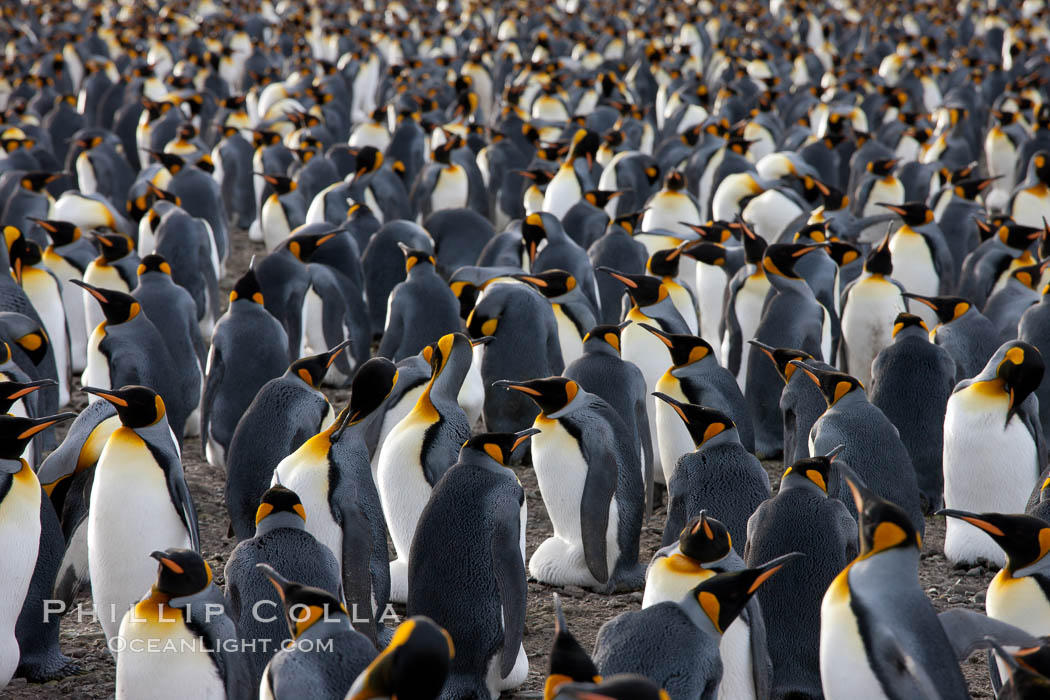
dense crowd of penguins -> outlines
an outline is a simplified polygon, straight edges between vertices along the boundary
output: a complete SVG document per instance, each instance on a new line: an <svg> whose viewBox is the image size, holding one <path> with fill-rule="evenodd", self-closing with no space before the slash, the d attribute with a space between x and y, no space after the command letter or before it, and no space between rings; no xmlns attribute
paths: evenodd
<svg viewBox="0 0 1050 700"><path fill-rule="evenodd" d="M527 580L606 593L644 590L642 605L606 621L591 652L574 640L555 594L556 628L544 699L968 698L959 661L984 648L998 698L1050 698L1050 491L1044 435L1050 428L1050 390L1042 358L1050 349L1050 14L1045 0L889 3L680 0L456 0L27 2L0 5L0 342L0 683L62 679L78 669L59 647L59 615L87 591L115 661L117 698L490 699L524 684ZM926 516L946 515L945 557L954 565L999 568L986 593L987 615L959 609L937 614L917 578ZM200 529L182 463L183 446L198 439L209 463L223 468L232 551L219 589L200 551ZM533 470L554 532L526 558L524 491L511 468ZM639 562L640 532L664 503L663 545L651 562ZM233 249L256 253L224 302L219 291ZM776 490L759 460L782 460L786 470ZM350 388L346 406L331 406L322 387ZM59 412L83 392L90 401L79 414ZM405 603L408 617L394 625L390 603Z"/></svg>

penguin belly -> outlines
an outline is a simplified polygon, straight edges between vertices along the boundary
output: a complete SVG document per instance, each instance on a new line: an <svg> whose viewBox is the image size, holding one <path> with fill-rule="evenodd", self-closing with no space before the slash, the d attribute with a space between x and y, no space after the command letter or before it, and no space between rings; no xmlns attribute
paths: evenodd
<svg viewBox="0 0 1050 700"><path fill-rule="evenodd" d="M582 339L574 323L564 312L559 305L552 305L557 324L559 343L564 363L566 367L583 355L583 344Z"/></svg>
<svg viewBox="0 0 1050 700"><path fill-rule="evenodd" d="M926 296L935 296L939 294L939 279L930 250L922 236L914 233L903 233L899 231L890 239L890 250L893 261L893 278L909 292ZM921 303L911 301L909 311L923 318L929 328L933 328L939 322L933 310Z"/></svg>
<svg viewBox="0 0 1050 700"><path fill-rule="evenodd" d="M324 302L311 284L304 296L302 312L303 321L302 326L302 336L303 340L302 357L326 351L328 346L325 339L323 322Z"/></svg>
<svg viewBox="0 0 1050 700"><path fill-rule="evenodd" d="M106 356L100 351L100 345L105 335L104 326L100 324L92 332L87 345L85 367L82 377L82 386L89 386L104 389L112 389L111 380L111 375ZM89 404L102 399L97 395L89 394Z"/></svg>
<svg viewBox="0 0 1050 700"><path fill-rule="evenodd" d="M81 279L81 273L57 254L45 252L42 261L61 281L62 298L69 338L71 371L77 373L83 372L86 362L86 350L89 333L85 321L85 310L82 299L83 290L69 282L70 279Z"/></svg>
<svg viewBox="0 0 1050 700"><path fill-rule="evenodd" d="M289 235L290 227L284 209L277 196L273 193L263 204L259 218L262 237L267 253L271 252Z"/></svg>
<svg viewBox="0 0 1050 700"><path fill-rule="evenodd" d="M649 231L655 229L663 229L685 238L695 238L695 232L684 224L701 224L700 215L693 201L683 192L664 190L654 195L647 207L643 216L641 227L642 231Z"/></svg>
<svg viewBox="0 0 1050 700"><path fill-rule="evenodd" d="M225 684L208 652L209 643L192 632L183 621L182 611L165 606L159 610L146 611L144 606L136 606L136 610L125 617L119 628L120 643L116 674L115 700L136 700L147 697L157 700L182 700L186 698L195 698L220 700L226 698Z"/></svg>
<svg viewBox="0 0 1050 700"><path fill-rule="evenodd" d="M24 465L12 478L11 486L0 504L0 536L4 544L3 566L0 566L0 590L3 594L0 598L0 689L8 684L16 670L20 656L19 646L15 634L16 625L36 566L41 531L40 518L41 492L39 483L30 468Z"/></svg>
<svg viewBox="0 0 1050 700"><path fill-rule="evenodd" d="M989 617L1015 626L1034 636L1040 637L1050 633L1050 604L1044 591L1036 579L1030 576L1017 578L1006 577L1004 571L1000 570L991 583L987 592L986 605L986 612ZM1007 666L998 660L1000 678L1007 678Z"/></svg>
<svg viewBox="0 0 1050 700"><path fill-rule="evenodd" d="M88 526L89 567L95 612L108 640L118 633L123 616L150 588L156 578L156 565L150 556L151 552L172 547L190 548L188 533L171 500L165 475L161 467L150 459L148 446L132 431L124 427L116 429L107 442L96 467L90 499Z"/></svg>
<svg viewBox="0 0 1050 700"><path fill-rule="evenodd" d="M777 241L788 224L804 212L797 203L775 189L771 189L754 198L745 206L741 215L744 220L752 224L755 233L768 241Z"/></svg>
<svg viewBox="0 0 1050 700"><path fill-rule="evenodd" d="M945 508L978 512L1023 513L1029 497L1037 481L1035 444L1030 434L1019 418L1012 418L1004 430L1002 426L1006 408L1007 397L990 397L982 392L979 383L955 393L948 401L944 425L944 444L943 451ZM974 562L982 558L1001 567L1005 562L1005 554L988 535L971 525L950 517L946 522L945 555L952 562Z"/></svg>
<svg viewBox="0 0 1050 700"><path fill-rule="evenodd" d="M637 325L639 323L655 324L653 320L632 309L626 317L634 323L623 330L621 343L623 359L635 363L642 372L647 387L647 416L649 421L650 435L657 436L656 405L663 402L650 395L656 389L656 385L671 362L666 346L657 338ZM659 450L654 450L654 481L662 484L663 468Z"/></svg>
<svg viewBox="0 0 1050 700"><path fill-rule="evenodd" d="M657 443L664 484L670 484L678 461L682 455L690 453L696 448L684 423L671 406L661 400L655 403L656 433ZM657 383L656 390L683 402L690 403L681 389L679 381L667 372Z"/></svg>
<svg viewBox="0 0 1050 700"><path fill-rule="evenodd" d="M821 607L820 644L819 648L821 684L826 700L852 700L859 697L868 700L880 700L887 697L871 666L856 614L852 608L852 599L848 581L849 567L834 580L824 596Z"/></svg>
<svg viewBox="0 0 1050 700"><path fill-rule="evenodd" d="M1050 188L1042 185L1036 187L1020 191L1014 198L1013 204L1010 212L1015 222L1021 225L1038 228L1042 228L1042 221L1044 217L1050 219Z"/></svg>
<svg viewBox="0 0 1050 700"><path fill-rule="evenodd" d="M75 168L77 179L78 189L83 194L94 194L98 192L98 180L90 160L89 150L85 150L79 154L75 162Z"/></svg>
<svg viewBox="0 0 1050 700"><path fill-rule="evenodd" d="M598 582L587 567L582 540L581 508L588 467L577 442L558 421L538 418L534 425L543 431L532 438L533 464L542 497L553 527L553 536L541 543L528 562L529 573L539 581L553 585L574 585L591 588L604 586L606 582ZM606 562L611 578L619 553L617 538L618 509L615 498L610 501L606 540Z"/></svg>
<svg viewBox="0 0 1050 700"><path fill-rule="evenodd" d="M582 191L580 183L575 171L571 165L563 165L559 169L546 188L542 205L542 211L550 213L561 219L582 197Z"/></svg>
<svg viewBox="0 0 1050 700"><path fill-rule="evenodd" d="M464 208L468 206L469 184L465 168L454 164L441 169L430 196L431 206L431 213L444 209Z"/></svg>
<svg viewBox="0 0 1050 700"><path fill-rule="evenodd" d="M477 425L482 413L485 395L485 389L480 369L481 365L480 360L474 360L471 366L457 396L457 401L466 415L469 427L473 430Z"/></svg>
<svg viewBox="0 0 1050 700"><path fill-rule="evenodd" d="M93 286L105 289L110 289L127 293L131 291L115 267L109 265L99 266L93 262L86 268L83 281ZM89 336L104 319L104 314L97 300L85 290L80 290L82 299L81 303L84 310L85 331Z"/></svg>
<svg viewBox="0 0 1050 700"><path fill-rule="evenodd" d="M390 601L402 603L407 602L409 551L419 518L430 497L432 488L425 478L421 461L426 430L432 425L413 411L394 427L386 439L377 467L377 485L390 537L398 557L390 562Z"/></svg>
<svg viewBox="0 0 1050 700"><path fill-rule="evenodd" d="M70 400L70 378L71 374L69 344L66 331L67 325L60 283L55 280L48 272L38 269L25 269L23 275L22 286L32 305L36 309L53 348L58 378L59 406L66 406Z"/></svg>
<svg viewBox="0 0 1050 700"><path fill-rule="evenodd" d="M722 357L723 349L719 329L723 315L723 305L724 291L729 279L722 268L697 262L695 276L699 310L699 324L700 336L710 344L715 357Z"/></svg>
<svg viewBox="0 0 1050 700"><path fill-rule="evenodd" d="M718 690L718 700L756 700L757 694L754 683L753 655L751 649L751 634L749 626L744 623L742 619L737 618L726 630L719 643L719 648L723 666L723 673Z"/></svg>
<svg viewBox="0 0 1050 700"><path fill-rule="evenodd" d="M748 361L751 346L748 341L754 338L761 320L763 306L771 285L763 274L757 273L751 275L739 289L733 302L738 325L740 329L740 338L741 342L739 371L737 377L738 385L743 393L746 386ZM723 342L721 357L723 366L728 366L729 342Z"/></svg>
<svg viewBox="0 0 1050 700"><path fill-rule="evenodd" d="M861 218L870 217L885 214L886 210L877 203L886 203L894 205L904 204L906 193L903 185L897 177L891 175L876 181L870 189L861 214Z"/></svg>
<svg viewBox="0 0 1050 700"><path fill-rule="evenodd" d="M674 281L665 282L673 304L686 323L690 334L696 335L698 331L698 313L692 297L688 290Z"/></svg>
<svg viewBox="0 0 1050 700"><path fill-rule="evenodd" d="M856 378L869 390L871 386L871 365L878 353L892 342L892 327L897 314L903 310L902 298L898 288L891 283L881 280L866 280L853 286L845 312L842 317L842 335L845 345L847 365L850 374Z"/></svg>
<svg viewBox="0 0 1050 700"><path fill-rule="evenodd" d="M302 453L297 451L280 462L275 470L271 486L280 484L292 490L298 495L307 514L306 530L331 550L341 568L343 555L342 546L343 532L332 516L329 498L328 466L326 453L312 455L316 460L302 459Z"/></svg>
<svg viewBox="0 0 1050 700"><path fill-rule="evenodd" d="M831 319L829 311L823 304L819 304L822 313L821 336L821 349L822 357L830 363L828 364L833 364L834 359L832 355Z"/></svg>
<svg viewBox="0 0 1050 700"><path fill-rule="evenodd" d="M388 408L381 424L380 433L372 459L371 465L373 480L378 486L378 466L384 444L392 431L411 411L427 386L423 383L406 393L397 404Z"/></svg>

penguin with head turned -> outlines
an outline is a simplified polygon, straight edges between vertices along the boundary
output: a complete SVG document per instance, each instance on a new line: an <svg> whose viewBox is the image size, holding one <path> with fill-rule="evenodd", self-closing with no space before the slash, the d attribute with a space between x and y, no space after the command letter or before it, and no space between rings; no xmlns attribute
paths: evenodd
<svg viewBox="0 0 1050 700"><path fill-rule="evenodd" d="M949 352L956 366L956 381L961 381L977 375L998 347L997 332L993 323L977 309L967 298L948 296L926 297L906 292L903 296L931 308L935 312L938 322L930 331L931 340Z"/></svg>
<svg viewBox="0 0 1050 700"><path fill-rule="evenodd" d="M526 521L525 494L516 476L506 465L515 450L538 431L533 428L517 433L487 433L470 438L461 448L459 459L436 484L418 522L411 549L409 563L408 615L427 615L459 641L443 697L496 696L525 682L529 666L521 640L524 633L527 586L523 546Z"/></svg>
<svg viewBox="0 0 1050 700"><path fill-rule="evenodd" d="M891 344L879 352L872 364L872 383L869 387L869 399L895 426L912 460L925 511L940 508L943 486L943 429L947 402L954 389L956 373L955 364L946 350L930 341L927 327L920 317L902 312L893 323Z"/></svg>
<svg viewBox="0 0 1050 700"><path fill-rule="evenodd" d="M425 251L413 249L404 244L398 243L405 257L406 279L393 288L390 295L383 335L377 354L397 362L421 351L424 346L460 329L459 303L448 286L437 274L433 255Z"/></svg>
<svg viewBox="0 0 1050 700"><path fill-rule="evenodd" d="M718 410L684 402L657 391L656 397L669 405L686 427L693 442L693 450L679 457L668 487L669 502L664 532L664 545L671 544L688 520L703 510L725 524L740 551L746 546L746 521L762 501L769 497L769 479L759 461L741 445L737 428L730 417Z"/></svg>
<svg viewBox="0 0 1050 700"><path fill-rule="evenodd" d="M156 549L149 556L159 562L156 578L145 597L138 601L123 617L118 635L120 652L117 656L115 698L126 700L147 696L174 700L190 693L198 697L248 698L253 689L247 656L239 650L237 626L224 609L222 593L214 583L211 568L197 551L174 547L161 551Z"/></svg>
<svg viewBox="0 0 1050 700"><path fill-rule="evenodd" d="M269 564L283 576L326 591L337 598L341 596L342 582L336 557L306 529L308 515L296 493L282 486L273 486L264 493L256 514L256 535L239 543L230 555L224 570L226 613L236 625L241 639L256 640L257 644L251 651L245 650L254 686L258 685L266 665L284 640L290 639L287 626L281 616L272 614L281 610L283 605L266 576L255 565L259 563ZM264 649L262 640L270 640Z"/></svg>
<svg viewBox="0 0 1050 700"><path fill-rule="evenodd" d="M827 404L827 409L814 424L809 434L809 451L811 456L826 454L840 445L845 445L839 456L872 490L899 506L910 516L917 532L923 533L925 528L918 485L911 459L894 426L878 408L871 404L862 385L853 376L834 370L822 370L803 361L791 360L820 390ZM849 506L848 495L839 488L834 495Z"/></svg>
<svg viewBox="0 0 1050 700"><path fill-rule="evenodd" d="M274 470L280 461L310 438L332 423L334 416L331 406L319 388L325 374L337 355L345 349L345 342L325 353L300 359L292 363L284 374L269 381L261 388L237 424L227 455L225 499L233 533L240 540L250 538L254 532L255 511L262 494L269 486Z"/></svg>
<svg viewBox="0 0 1050 700"><path fill-rule="evenodd" d="M386 527L379 495L371 472L365 435L399 378L396 367L384 358L374 358L364 364L355 376L349 404L331 425L312 437L278 464L274 472L273 485L282 484L296 491L307 513L306 530L335 555L345 603L352 608L355 628L381 647L390 637L380 619L386 611L390 588Z"/></svg>
<svg viewBox="0 0 1050 700"><path fill-rule="evenodd" d="M833 460L837 451L832 454L798 460L785 471L776 494L761 504L748 521L748 540L743 557L749 566L795 550L806 556L806 567L791 568L760 589L757 597L767 611L793 610L792 614L769 614L765 620L769 653L772 663L772 698L820 697L819 654L820 603L829 584L857 553L857 524L843 503L829 494L838 478Z"/></svg>
<svg viewBox="0 0 1050 700"><path fill-rule="evenodd" d="M639 536L644 513L646 492L639 457L624 423L614 409L602 399L581 389L577 383L563 376L524 381L502 380L494 385L527 395L541 409L532 426L540 431L531 440L532 460L543 499L554 526L554 534L540 545L529 560L529 572L540 581L556 585L576 585L606 592L639 587L644 579L638 560Z"/></svg>
<svg viewBox="0 0 1050 700"><path fill-rule="evenodd" d="M1013 341L1002 345L979 374L958 384L948 400L944 423L944 504L946 508L974 512L1022 513L1046 463L1046 449L1034 391L1044 377L1044 360L1037 349L1021 341ZM1003 553L987 535L967 523L954 519L946 522L945 555L949 561L971 563L983 559L1000 565L1004 560Z"/></svg>

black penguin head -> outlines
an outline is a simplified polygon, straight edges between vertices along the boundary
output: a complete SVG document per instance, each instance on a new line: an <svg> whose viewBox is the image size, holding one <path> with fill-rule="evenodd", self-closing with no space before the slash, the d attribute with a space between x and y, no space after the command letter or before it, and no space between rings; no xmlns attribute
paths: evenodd
<svg viewBox="0 0 1050 700"><path fill-rule="evenodd" d="M137 269L137 274L139 277L151 272L158 272L171 277L172 271L171 266L163 256L155 253L146 256L141 259Z"/></svg>
<svg viewBox="0 0 1050 700"><path fill-rule="evenodd" d="M541 410L544 415L549 416L563 409L573 401L580 391L579 385L574 381L568 378L555 376L546 378L523 381L499 380L492 384L498 386L523 393L533 400Z"/></svg>
<svg viewBox="0 0 1050 700"><path fill-rule="evenodd" d="M734 237L735 226L721 221L712 221L702 224L692 224L685 222L679 221L678 224L688 227L700 236L700 241L704 241L713 243L724 244ZM697 245L697 242L687 242L683 244L686 250L691 249L692 245Z"/></svg>
<svg viewBox="0 0 1050 700"><path fill-rule="evenodd" d="M23 383L15 381L0 381L0 414L5 414L9 412L14 403L28 395L42 388L57 385L57 381L50 379L43 379Z"/></svg>
<svg viewBox="0 0 1050 700"><path fill-rule="evenodd" d="M860 249L854 244L839 240L834 239L827 241L826 248L829 256L840 268L850 264L859 259L861 255Z"/></svg>
<svg viewBox="0 0 1050 700"><path fill-rule="evenodd" d="M745 253L745 258L746 262L756 265L761 264L766 248L769 246L766 240L753 231L752 227L746 224L742 218L737 218L736 229L740 232Z"/></svg>
<svg viewBox="0 0 1050 700"><path fill-rule="evenodd" d="M44 171L34 171L25 173L20 177L20 185L25 189L35 192L41 192L46 185L61 177L63 173L55 173Z"/></svg>
<svg viewBox="0 0 1050 700"><path fill-rule="evenodd" d="M173 175L178 174L185 166L185 160L176 154L154 151L150 150L149 153L166 169Z"/></svg>
<svg viewBox="0 0 1050 700"><path fill-rule="evenodd" d="M102 258L105 262L110 263L120 260L129 254L134 248L134 243L130 237L122 233L107 231L96 231L91 234L98 244Z"/></svg>
<svg viewBox="0 0 1050 700"><path fill-rule="evenodd" d="M601 145L602 141L601 135L594 131L587 129L580 129L573 136L570 148L570 160L574 160L578 158L584 158L587 162L589 166L593 164L594 158Z"/></svg>
<svg viewBox="0 0 1050 700"><path fill-rule="evenodd" d="M726 263L727 250L722 243L704 240L687 242L682 244L682 253L702 263L714 266L724 267Z"/></svg>
<svg viewBox="0 0 1050 700"><path fill-rule="evenodd" d="M1035 290L1037 284L1040 280L1040 278L1047 263L1038 263L1036 264L1015 268L1010 274L1010 278L1017 281L1030 289Z"/></svg>
<svg viewBox="0 0 1050 700"><path fill-rule="evenodd" d="M1050 153L1043 151L1039 151L1033 156L1032 161L1033 170L1036 177L1043 183L1050 183Z"/></svg>
<svg viewBox="0 0 1050 700"><path fill-rule="evenodd" d="M656 327L642 323L641 327L656 337L668 348L674 368L692 364L712 355L713 350L709 343L700 337L687 334L675 334L667 333Z"/></svg>
<svg viewBox="0 0 1050 700"><path fill-rule="evenodd" d="M670 191L680 191L684 189L686 185L686 181L684 175L679 170L673 170L667 174L664 183L664 188Z"/></svg>
<svg viewBox="0 0 1050 700"><path fill-rule="evenodd" d="M574 276L563 270L554 269L538 273L513 275L514 278L526 283L536 289L546 298L557 298L574 290L577 286L577 281Z"/></svg>
<svg viewBox="0 0 1050 700"><path fill-rule="evenodd" d="M459 314L461 319L465 321L471 316L481 290L474 284L468 281L458 280L450 283L450 289L459 302L460 309Z"/></svg>
<svg viewBox="0 0 1050 700"><path fill-rule="evenodd" d="M970 178L952 183L955 196L968 200L973 201L996 181L998 177L990 178Z"/></svg>
<svg viewBox="0 0 1050 700"><path fill-rule="evenodd" d="M157 580L154 586L155 590L172 598L188 596L202 591L211 584L213 578L211 568L199 553L189 549L177 548L170 548L164 551L153 551L150 556L159 562Z"/></svg>
<svg viewBox="0 0 1050 700"><path fill-rule="evenodd" d="M719 633L723 633L736 618L762 584L774 575L791 560L802 557L801 553L795 552L778 557L759 567L721 573L707 579L693 589L692 595Z"/></svg>
<svg viewBox="0 0 1050 700"><path fill-rule="evenodd" d="M839 211L849 206L849 197L835 187L827 186L826 191L822 191L822 203L825 211Z"/></svg>
<svg viewBox="0 0 1050 700"><path fill-rule="evenodd" d="M456 147L456 142L454 139L450 139L433 149L433 158L436 163L443 165L449 165L451 161L451 155Z"/></svg>
<svg viewBox="0 0 1050 700"><path fill-rule="evenodd" d="M720 521L707 517L705 510L690 520L681 531L678 539L679 549L683 555L699 563L709 563L719 561L729 554L732 549L731 537L726 527Z"/></svg>
<svg viewBox="0 0 1050 700"><path fill-rule="evenodd" d="M893 270L892 257L889 245L890 236L888 232L879 245L873 248L867 257L864 264L864 270L870 274L885 276L891 276Z"/></svg>
<svg viewBox="0 0 1050 700"><path fill-rule="evenodd" d="M496 462L505 466L515 450L533 435L539 433L539 429L527 429L514 433L483 433L472 437L463 444L462 449L472 449L486 454Z"/></svg>
<svg viewBox="0 0 1050 700"><path fill-rule="evenodd" d="M142 428L155 424L165 416L165 407L162 397L150 388L138 385L127 385L118 390L102 389L91 387L82 387L85 392L100 397L113 405L122 424L129 428Z"/></svg>
<svg viewBox="0 0 1050 700"><path fill-rule="evenodd" d="M563 612L560 595L553 593L553 600L555 615L555 632L549 659L548 672L544 688L544 700L553 700L557 695L558 688L567 683L579 682L584 683L598 683L602 679L593 661L568 628Z"/></svg>
<svg viewBox="0 0 1050 700"><path fill-rule="evenodd" d="M855 390L864 391L864 387L856 378L841 372L821 369L798 360L794 360L790 362L800 368L820 389L829 408L845 396Z"/></svg>
<svg viewBox="0 0 1050 700"><path fill-rule="evenodd" d="M357 150L355 157L355 172L357 177L373 172L381 167L383 163L383 156L382 152L372 146L366 146Z"/></svg>
<svg viewBox="0 0 1050 700"><path fill-rule="evenodd" d="M97 300L101 307L107 323L113 325L124 323L133 319L141 312L141 307L138 301L130 295L116 290L98 288L73 278L70 282L81 287Z"/></svg>
<svg viewBox="0 0 1050 700"><path fill-rule="evenodd" d="M766 248L762 263L764 269L767 274L793 279L800 279L793 269L798 259L823 246L811 244L771 244Z"/></svg>
<svg viewBox="0 0 1050 700"><path fill-rule="evenodd" d="M319 390L328 369L337 358L350 344L350 340L345 340L328 351L312 356L301 358L292 363L287 372L296 376L312 388Z"/></svg>
<svg viewBox="0 0 1050 700"><path fill-rule="evenodd" d="M255 565L273 584L284 606L286 620L293 639L298 639L302 634L316 623L340 614L347 615L347 611L340 601L325 590L290 581L282 576L268 564L260 563Z"/></svg>
<svg viewBox="0 0 1050 700"><path fill-rule="evenodd" d="M1012 221L1004 221L995 231L995 235L1002 243L1011 248L1020 251L1026 250L1031 246L1032 242L1042 236L1043 230L1039 228L1030 227L1015 223Z"/></svg>
<svg viewBox="0 0 1050 700"><path fill-rule="evenodd" d="M669 277L673 278L678 276L681 256L681 247L676 248L660 250L653 253L650 257L647 263L647 269L650 274L660 278Z"/></svg>
<svg viewBox="0 0 1050 700"><path fill-rule="evenodd" d="M908 299L914 300L927 306L935 312L940 323L945 324L961 317L973 308L969 300L961 297L949 296L939 296L931 297L906 292L902 295Z"/></svg>
<svg viewBox="0 0 1050 700"><path fill-rule="evenodd" d="M413 616L400 624L388 645L355 680L346 696L352 700L366 700L397 697L403 700L426 700L438 697L448 675L455 649L451 636L431 619L423 616Z"/></svg>
<svg viewBox="0 0 1050 700"><path fill-rule="evenodd" d="M264 181L273 187L278 196L284 195L297 189L297 184L293 179L283 175L277 174L273 174L255 173L264 178Z"/></svg>
<svg viewBox="0 0 1050 700"><path fill-rule="evenodd" d="M917 327L928 333L929 330L924 320L919 316L909 313L903 312L898 314L894 321L892 332L893 337L906 328Z"/></svg>
<svg viewBox="0 0 1050 700"><path fill-rule="evenodd" d="M912 548L921 549L921 538L905 511L895 504L880 497L866 487L859 484L849 477L844 478L853 496L857 511L859 515L858 519L860 546L860 557L865 558L895 548Z"/></svg>
<svg viewBox="0 0 1050 700"><path fill-rule="evenodd" d="M279 513L291 513L306 521L306 512L297 493L281 485L277 485L269 488L263 495L256 513L255 521L257 525L264 519L272 514Z"/></svg>
<svg viewBox="0 0 1050 700"><path fill-rule="evenodd" d="M793 241L797 243L826 243L828 240L827 222L822 221L805 225L796 232L793 237Z"/></svg>
<svg viewBox="0 0 1050 700"><path fill-rule="evenodd" d="M621 350L621 346L620 342L623 329L630 325L631 321L626 321L618 325L599 325L592 328L583 338L583 344L585 345L592 340L599 340L612 348L619 354Z"/></svg>
<svg viewBox="0 0 1050 700"><path fill-rule="evenodd" d="M363 363L355 374L351 388L350 400L342 420L340 429L357 424L373 413L386 399L396 384L398 377L398 371L396 365L386 358L374 357ZM333 440L337 439L337 434L333 434Z"/></svg>
<svg viewBox="0 0 1050 700"><path fill-rule="evenodd" d="M880 202L876 204L898 215L906 225L913 228L930 223L934 220L934 215L932 210L923 202L916 201L897 205Z"/></svg>
<svg viewBox="0 0 1050 700"><path fill-rule="evenodd" d="M1009 396L1009 407L1006 419L1008 423L1025 399L1038 388L1041 383L1045 369L1045 364L1040 352L1033 346L1022 341L1012 341L1001 348L992 359L1000 358L996 370L995 378L1002 381L1003 389Z"/></svg>
<svg viewBox="0 0 1050 700"><path fill-rule="evenodd" d="M405 257L405 262L406 274L410 272L419 264L429 264L432 268L435 264L435 258L426 251L415 249L399 241L398 245Z"/></svg>
<svg viewBox="0 0 1050 700"><path fill-rule="evenodd" d="M284 243L288 250L299 260L307 263L320 247L332 240L339 234L338 230L334 231L327 231L312 233L297 233L289 237Z"/></svg>
<svg viewBox="0 0 1050 700"><path fill-rule="evenodd" d="M43 229L50 239L53 246L60 247L79 240L82 234L81 230L75 224L66 221L48 220L38 219L30 217L39 227Z"/></svg>
<svg viewBox="0 0 1050 700"><path fill-rule="evenodd" d="M76 417L75 413L63 413L55 415L37 418L19 417L0 413L0 459L9 460L19 460L33 437L42 431L56 424Z"/></svg>
<svg viewBox="0 0 1050 700"><path fill-rule="evenodd" d="M546 227L549 222L544 218L552 216L548 214L531 213L522 221L521 228L522 239L531 264L535 259L539 245L547 236Z"/></svg>
<svg viewBox="0 0 1050 700"><path fill-rule="evenodd" d="M633 235L639 224L641 217L641 212L629 212L616 217L609 222L609 226L618 226L624 230L628 235Z"/></svg>
<svg viewBox="0 0 1050 700"><path fill-rule="evenodd" d="M890 175L897 164L897 159L878 159L869 162L866 167L867 171L877 176L882 177Z"/></svg>
<svg viewBox="0 0 1050 700"><path fill-rule="evenodd" d="M604 209L607 204L623 194L625 192L613 190L591 190L584 193L584 200L596 207Z"/></svg>
<svg viewBox="0 0 1050 700"><path fill-rule="evenodd" d="M264 304L264 298L257 278L253 268L249 268L236 282L229 298L231 304L236 301L241 300L250 301L260 305Z"/></svg>
<svg viewBox="0 0 1050 700"><path fill-rule="evenodd" d="M1007 555L1006 570L1015 577L1027 575L1034 572L1034 569L1044 570L1050 566L1050 561L1041 562L1050 551L1050 524L1040 518L1026 514L974 513L960 510L946 509L936 513L958 519L968 523L988 534Z"/></svg>
<svg viewBox="0 0 1050 700"><path fill-rule="evenodd" d="M785 383L789 382L797 368L796 365L791 364L792 360L810 360L814 359L812 355L802 350L790 348L774 348L753 339L747 342L757 348L771 360Z"/></svg>
<svg viewBox="0 0 1050 700"><path fill-rule="evenodd" d="M835 457L841 450L843 446L839 446L829 454L819 456L800 459L786 469L782 477L782 481L791 475L807 479L827 493L831 482L832 470L832 463Z"/></svg>
<svg viewBox="0 0 1050 700"><path fill-rule="evenodd" d="M652 395L667 403L679 416L686 426L696 448L700 447L709 440L725 432L736 428L735 424L729 416L715 409L688 403L681 402L661 392L654 392Z"/></svg>
<svg viewBox="0 0 1050 700"><path fill-rule="evenodd" d="M17 283L21 286L24 270L40 263L42 259L42 252L38 244L24 236L19 230L17 237L9 241L9 248L8 252L11 270ZM9 226L4 226L5 237L11 229L18 231L17 227Z"/></svg>
<svg viewBox="0 0 1050 700"><path fill-rule="evenodd" d="M659 278L643 274L631 274L619 272L603 266L597 270L610 275L625 285L627 292L635 306L642 308L653 305L668 297L668 290Z"/></svg>

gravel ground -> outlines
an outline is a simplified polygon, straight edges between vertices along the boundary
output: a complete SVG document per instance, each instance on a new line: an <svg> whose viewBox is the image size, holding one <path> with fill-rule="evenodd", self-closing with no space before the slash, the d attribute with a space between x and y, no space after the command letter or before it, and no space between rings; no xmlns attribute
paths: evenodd
<svg viewBox="0 0 1050 700"><path fill-rule="evenodd" d="M114 665L107 650L100 626L88 619L78 622L74 613L63 618L61 637L63 651L78 660L83 674L41 685L29 685L19 679L0 692L0 698L23 699L69 698L111 698L114 693ZM928 517L920 571L920 582L938 610L961 607L984 611L984 593L995 572L978 567L967 571L954 569L943 557L944 518ZM216 582L222 586L222 570L235 542L225 537L228 522L222 498L224 471L205 463L198 442L190 441L184 449L184 465L199 517L203 552L216 575ZM530 673L525 685L508 698L541 698L553 628L552 586L530 582L524 645L530 660ZM609 596L600 595L572 587L560 590L569 626L585 648L592 648L599 626L622 611L641 608L641 591ZM532 469L520 468L516 470L527 494L529 518L526 539L528 557L552 531ZM236 236L223 288L226 292L247 266L252 253L262 253L262 246L248 242L245 234ZM973 698L993 698L983 654L974 654L962 667ZM665 511L661 506L642 530L641 557L646 561L659 547ZM774 484L778 483L782 468L779 463L765 462ZM342 405L347 397L347 391L328 392L334 404ZM86 403L79 394L76 411ZM80 599L88 607L90 596Z"/></svg>

